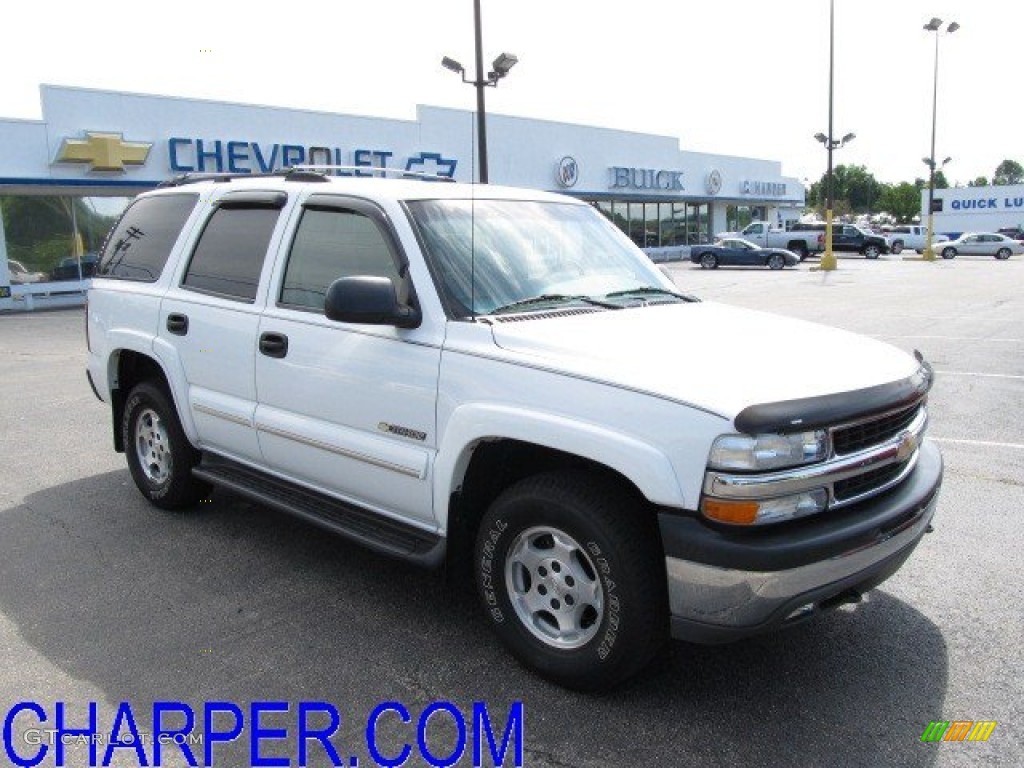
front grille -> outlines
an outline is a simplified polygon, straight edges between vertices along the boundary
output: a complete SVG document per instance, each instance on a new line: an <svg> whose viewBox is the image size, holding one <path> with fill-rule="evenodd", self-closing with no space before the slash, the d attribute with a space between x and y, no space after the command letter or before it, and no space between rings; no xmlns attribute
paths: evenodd
<svg viewBox="0 0 1024 768"><path fill-rule="evenodd" d="M893 481L904 471L908 462L902 462L872 470L860 475L836 482L833 486L833 492L836 502L840 503L877 490L883 488Z"/></svg>
<svg viewBox="0 0 1024 768"><path fill-rule="evenodd" d="M909 426L923 407L923 402L919 402L907 408L848 426L836 428L832 435L834 451L838 456L847 455L881 443L897 435Z"/></svg>

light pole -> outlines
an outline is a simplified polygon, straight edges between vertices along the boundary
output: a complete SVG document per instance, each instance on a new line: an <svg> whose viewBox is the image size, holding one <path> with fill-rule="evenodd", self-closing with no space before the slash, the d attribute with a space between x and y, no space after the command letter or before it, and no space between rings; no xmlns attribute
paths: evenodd
<svg viewBox="0 0 1024 768"><path fill-rule="evenodd" d="M833 238L832 234L833 222L834 186L833 159L833 151L840 148L857 137L854 133L848 133L838 140L831 138L831 118L829 136L821 133L815 134L814 138L825 146L827 151L826 198L826 234L825 251L820 261L821 269L827 271L837 269L837 261L833 251Z"/></svg>
<svg viewBox="0 0 1024 768"><path fill-rule="evenodd" d="M464 67L457 61L446 56L442 60L442 67L461 75L463 82L473 85L476 89L477 101L477 122L479 182L484 184L488 183L488 168L486 134L485 87L496 87L499 80L505 77L518 60L514 54L502 53L492 63L493 68L484 78L483 67L482 38L480 0L474 0L475 58L476 75L474 80L467 79Z"/></svg>
<svg viewBox="0 0 1024 768"><path fill-rule="evenodd" d="M855 138L855 134L849 133L839 140L833 139L834 65L834 0L830 0L829 74L828 127L828 135L818 133L813 137L827 148L826 203L826 232L825 251L820 261L820 269L827 271L835 270L837 266L837 261L833 251L832 223L833 215L833 152Z"/></svg>
<svg viewBox="0 0 1024 768"><path fill-rule="evenodd" d="M925 251L922 257L927 261L934 261L936 257L933 248L934 220L934 197L936 162L935 157L938 71L939 39L939 32L943 23L941 19L934 17L922 28L934 33L935 38L934 72L933 79L933 101L931 143L930 156L924 159L929 168L928 220ZM955 21L946 26L946 33L953 33L961 26ZM951 158L946 158L942 163L943 167Z"/></svg>

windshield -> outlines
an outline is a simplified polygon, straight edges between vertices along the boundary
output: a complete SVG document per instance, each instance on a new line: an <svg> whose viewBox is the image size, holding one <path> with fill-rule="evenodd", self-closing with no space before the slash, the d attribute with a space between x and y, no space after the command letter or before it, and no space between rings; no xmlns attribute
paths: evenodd
<svg viewBox="0 0 1024 768"><path fill-rule="evenodd" d="M418 229L439 288L455 317L466 317L516 307L540 309L548 302L597 300L641 288L655 288L671 292L675 287L632 242L593 208L580 204L508 200L436 200L408 202L408 208Z"/></svg>

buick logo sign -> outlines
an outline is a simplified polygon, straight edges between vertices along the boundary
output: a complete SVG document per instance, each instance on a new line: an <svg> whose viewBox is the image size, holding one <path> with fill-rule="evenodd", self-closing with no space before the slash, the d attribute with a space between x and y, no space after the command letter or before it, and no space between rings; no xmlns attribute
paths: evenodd
<svg viewBox="0 0 1024 768"><path fill-rule="evenodd" d="M706 175L705 184L707 193L712 196L716 195L721 191L722 185L722 177L720 172L716 168Z"/></svg>
<svg viewBox="0 0 1024 768"><path fill-rule="evenodd" d="M579 174L579 168L576 160L570 156L566 156L561 158L558 164L556 174L556 180L561 187L568 188L574 187L578 180Z"/></svg>

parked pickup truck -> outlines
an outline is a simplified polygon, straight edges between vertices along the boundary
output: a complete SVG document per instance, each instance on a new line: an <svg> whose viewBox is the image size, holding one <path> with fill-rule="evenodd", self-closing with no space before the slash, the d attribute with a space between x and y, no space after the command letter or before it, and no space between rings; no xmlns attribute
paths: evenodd
<svg viewBox="0 0 1024 768"><path fill-rule="evenodd" d="M899 254L904 249L910 249L919 252L923 252L926 246L927 236L927 226L917 225L896 225L885 231L885 235L888 240L892 254ZM950 238L945 235L933 234L933 243L947 242Z"/></svg>
<svg viewBox="0 0 1024 768"><path fill-rule="evenodd" d="M778 248L788 250L796 254L802 260L808 256L824 250L824 235L805 231L788 231L783 229L770 227L767 222L753 222L739 232L728 232L717 234L715 239L738 238L745 239L755 243L765 248Z"/></svg>
<svg viewBox="0 0 1024 768"><path fill-rule="evenodd" d="M669 635L703 643L734 640L795 623L859 597L897 571L931 527L942 476L941 453L925 435L932 370L923 360L877 340L798 320L698 300L681 292L628 238L584 201L534 190L327 175L307 169L275 175L185 177L135 199L109 234L87 296L88 381L112 414L114 449L123 452L136 487L154 506L172 511L236 495L284 511L390 556L474 578L483 618L522 664L566 686L587 690L613 686L645 667ZM402 598L386 603L380 607L400 626ZM199 590L190 600L216 600Z"/></svg>
<svg viewBox="0 0 1024 768"><path fill-rule="evenodd" d="M870 259L876 259L879 255L890 253L889 241L884 237L865 230L855 225L839 223L834 223L832 229L832 247L834 252L850 252L859 253ZM798 223L794 225L793 232L817 232L824 238L827 224L820 222Z"/></svg>

